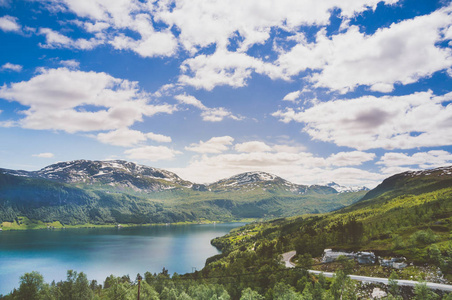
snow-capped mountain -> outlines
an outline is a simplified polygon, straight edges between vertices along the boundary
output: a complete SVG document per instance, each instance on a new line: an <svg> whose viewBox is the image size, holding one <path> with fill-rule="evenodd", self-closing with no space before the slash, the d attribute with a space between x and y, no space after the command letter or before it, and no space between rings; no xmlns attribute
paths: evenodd
<svg viewBox="0 0 452 300"><path fill-rule="evenodd" d="M354 192L363 191L367 191L370 189L364 186L352 187L343 186L338 184L334 182L331 182L325 185L334 189L339 193Z"/></svg>
<svg viewBox="0 0 452 300"><path fill-rule="evenodd" d="M88 184L106 184L113 187L120 188L130 188L136 191L151 192L174 188L179 186L190 187L192 183L181 179L180 177L173 173L165 170L140 165L130 162L120 160L108 161L75 160L75 161L57 163L46 167L38 171L29 172L25 171L1 170L3 173L12 175L47 179L63 183Z"/></svg>
<svg viewBox="0 0 452 300"><path fill-rule="evenodd" d="M281 178L275 175L264 172L247 172L243 173L224 179L220 180L211 185L216 185L219 187L223 186L226 187L238 186L253 183L271 181L275 182L277 181L284 182L288 182Z"/></svg>
<svg viewBox="0 0 452 300"><path fill-rule="evenodd" d="M97 185L109 189L113 188L119 190L130 189L140 193L147 193L179 188L189 188L193 190L203 192L210 191L219 192L238 191L242 192L249 191L271 191L279 193L287 193L295 195L301 195L313 193L318 194L329 194L367 190L365 187L353 188L344 187L334 183L326 185L305 185L295 184L273 174L258 171L242 173L207 185L193 183L182 179L174 173L168 171L121 160L103 161L77 160L73 161L56 163L37 171L27 171L0 169L0 173L25 177L46 179L62 183L85 185Z"/></svg>
<svg viewBox="0 0 452 300"><path fill-rule="evenodd" d="M297 195L301 195L309 193L328 194L336 193L336 191L330 187L315 185L309 186L296 184L288 181L276 175L264 172L256 171L254 172L248 172L239 174L216 182L207 186L208 189L212 191L220 191L243 190L252 191L257 189L278 191L281 192L285 192Z"/></svg>

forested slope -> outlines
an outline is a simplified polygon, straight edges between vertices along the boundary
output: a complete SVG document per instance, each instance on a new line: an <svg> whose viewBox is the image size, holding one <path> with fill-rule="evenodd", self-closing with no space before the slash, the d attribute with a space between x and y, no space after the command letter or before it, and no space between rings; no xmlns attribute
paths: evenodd
<svg viewBox="0 0 452 300"><path fill-rule="evenodd" d="M139 224L206 221L227 221L246 218L271 218L301 214L326 212L344 207L358 200L365 194L365 190L340 193L330 187L297 185L271 174L260 172L250 172L241 174L207 185L195 184L182 179L172 172L123 161L90 161L83 160L55 164L33 172L0 169L0 221L7 230L12 222L15 229L41 227L52 222L52 226L120 223ZM20 220L26 217L26 223Z"/></svg>

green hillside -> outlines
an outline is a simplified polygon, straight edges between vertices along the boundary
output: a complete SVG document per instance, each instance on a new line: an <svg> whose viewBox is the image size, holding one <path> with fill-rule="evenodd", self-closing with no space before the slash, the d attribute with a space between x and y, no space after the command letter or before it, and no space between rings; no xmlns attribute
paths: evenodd
<svg viewBox="0 0 452 300"><path fill-rule="evenodd" d="M315 189L304 194L295 194L282 188L279 184L256 182L251 189L247 185L237 189L199 190L175 184L170 188L154 191L144 190L133 187L116 186L99 182L89 184L85 182L65 183L47 179L19 176L0 173L0 223L4 223L4 229L11 229L45 227L45 223L58 222L63 225L81 225L86 226L112 224L137 224L212 221L228 221L246 218L272 218L300 214L325 212L344 207L360 199L365 193L364 191L352 193L325 193L320 189ZM161 179L146 179L140 178L139 182L154 185L165 186L171 184ZM40 223L42 225L17 226L21 217Z"/></svg>
<svg viewBox="0 0 452 300"><path fill-rule="evenodd" d="M245 253L261 245L267 245L274 254L296 249L300 263L308 257L320 257L326 248L354 251L372 251L383 257L392 256L403 257L415 265L400 272L400 276L405 277L422 275L427 270L434 270L437 266L447 279L452 283L452 186L450 173L440 169L417 173L404 173L389 178L373 190L369 191L362 200L348 207L331 213L279 219L268 222L249 224L223 237L215 239L212 243L223 251L222 255L212 259L206 270L214 272L222 265L228 265L232 263L231 259L239 253ZM370 269L354 271L368 275L389 276L390 271L379 268L372 268L373 275L368 273Z"/></svg>

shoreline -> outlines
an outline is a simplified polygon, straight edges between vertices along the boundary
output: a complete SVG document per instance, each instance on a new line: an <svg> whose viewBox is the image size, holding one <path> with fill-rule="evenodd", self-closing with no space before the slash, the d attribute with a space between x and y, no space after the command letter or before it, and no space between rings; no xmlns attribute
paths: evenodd
<svg viewBox="0 0 452 300"><path fill-rule="evenodd" d="M95 224L89 223L73 225L64 225L58 221L52 222L46 222L31 220L25 217L19 217L20 225L16 221L12 222L4 222L0 223L0 232L5 231L5 232L10 231L39 230L50 230L73 229L105 228L126 228L135 227L158 226L169 226L174 225L178 226L183 225L194 225L213 224L236 223L250 223L257 220L249 218L224 221L212 220L204 220L167 223L145 223L141 224L131 223L99 224Z"/></svg>

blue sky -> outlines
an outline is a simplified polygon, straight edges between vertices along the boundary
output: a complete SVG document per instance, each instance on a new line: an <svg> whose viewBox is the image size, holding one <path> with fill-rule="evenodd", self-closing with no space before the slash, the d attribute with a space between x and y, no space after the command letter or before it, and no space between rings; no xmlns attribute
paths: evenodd
<svg viewBox="0 0 452 300"><path fill-rule="evenodd" d="M165 0L161 1L133 0L48 0L20 1L0 0L0 168L35 170L56 162L79 159L122 159L174 171L185 179L201 183L212 182L241 172L258 170L273 173L296 183L313 184L334 181L344 185L373 187L386 177L402 171L452 165L452 5L450 1L414 0L333 0L329 1L267 0Z"/></svg>

